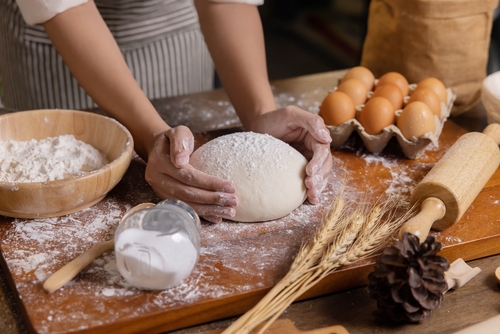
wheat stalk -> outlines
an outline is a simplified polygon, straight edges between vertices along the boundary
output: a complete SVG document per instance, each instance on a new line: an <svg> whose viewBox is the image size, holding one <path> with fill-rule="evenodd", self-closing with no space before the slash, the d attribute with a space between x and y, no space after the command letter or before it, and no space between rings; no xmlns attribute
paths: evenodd
<svg viewBox="0 0 500 334"><path fill-rule="evenodd" d="M324 248L328 243L331 235L336 232L336 225L337 217L341 216L345 210L345 201L340 195L337 200L333 204L331 209L327 213L323 220L323 222L316 233L314 239L310 242L302 246L292 264L289 272L301 271L299 270L307 267L312 263L318 260L321 255Z"/></svg>
<svg viewBox="0 0 500 334"><path fill-rule="evenodd" d="M269 310L274 308L277 304L286 302L289 298L289 293L297 290L300 285L308 278L307 273L316 263L321 255L324 247L327 245L329 237L335 233L335 229L337 218L341 216L345 210L345 202L341 196L339 196L325 217L314 238L310 243L302 245L288 272L259 302L254 308L248 311L222 333L237 333L237 330L244 330L238 326L246 326L248 319L263 318L267 318ZM256 307L261 304L263 307ZM241 334L247 331L240 331Z"/></svg>
<svg viewBox="0 0 500 334"><path fill-rule="evenodd" d="M295 300L325 277L339 268L367 258L382 248L401 225L414 213L412 209L398 218L396 212L401 203L393 202L369 206L365 205L350 211L343 198L341 193L336 199L325 216L313 239L301 247L288 272L264 297L261 301L237 320L222 333L225 334L248 333L267 320L257 333L263 333L286 309Z"/></svg>

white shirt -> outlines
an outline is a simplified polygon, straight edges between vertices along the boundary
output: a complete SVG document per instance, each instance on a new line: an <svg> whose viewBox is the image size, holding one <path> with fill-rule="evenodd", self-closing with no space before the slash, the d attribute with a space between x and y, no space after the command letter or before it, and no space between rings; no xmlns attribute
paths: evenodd
<svg viewBox="0 0 500 334"><path fill-rule="evenodd" d="M87 2L87 0L16 0L23 17L27 24L32 25L42 23L47 21L56 15L69 9ZM259 5L263 4L264 0L211 0L209 1L224 3L243 3L255 5Z"/></svg>

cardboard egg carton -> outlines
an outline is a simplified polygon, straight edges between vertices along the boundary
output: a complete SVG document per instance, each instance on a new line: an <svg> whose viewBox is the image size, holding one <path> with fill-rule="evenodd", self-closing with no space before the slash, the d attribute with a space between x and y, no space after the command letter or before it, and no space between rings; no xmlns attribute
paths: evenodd
<svg viewBox="0 0 500 334"><path fill-rule="evenodd" d="M438 147L438 140L445 122L449 116L456 96L448 87L447 90L447 103L441 103L441 117L435 116L435 128L434 132L429 132L418 138L413 137L411 140L405 138L398 127L394 124L385 127L381 133L377 135L372 135L365 132L364 128L357 119L357 116L362 109L364 105L356 106L357 114L355 119L351 119L337 126L327 126L330 132L332 138L331 147L337 149L341 147L349 137L353 131L357 131L368 151L372 153L380 153L385 147L391 138L395 136L405 156L410 159L417 159L425 150L428 145L432 143L436 147ZM403 109L395 110L396 122ZM416 88L416 84L409 84L410 94ZM405 105L410 97L405 95L404 101ZM369 91L368 97L373 93Z"/></svg>

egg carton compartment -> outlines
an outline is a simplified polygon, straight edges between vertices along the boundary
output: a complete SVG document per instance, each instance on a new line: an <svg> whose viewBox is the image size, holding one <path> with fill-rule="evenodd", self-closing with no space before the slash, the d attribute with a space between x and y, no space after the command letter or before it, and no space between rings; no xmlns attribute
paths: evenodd
<svg viewBox="0 0 500 334"><path fill-rule="evenodd" d="M451 89L447 88L447 103L441 103L441 117L435 116L435 128L434 132L429 132L418 138L413 137L409 140L404 137L400 129L394 124L385 127L381 133L376 135L372 135L365 132L364 128L357 119L351 119L337 126L333 126L327 125L332 138L331 147L337 149L341 147L354 131L358 133L362 140L364 145L369 152L374 153L381 153L391 138L395 136L405 156L410 159L416 159L423 154L428 145L432 143L437 148L439 144L439 138L445 122L449 116L456 96ZM396 122L403 109L395 110ZM416 88L416 84L409 84L410 94ZM356 106L357 114L362 110L364 105ZM409 96L405 96L404 103L408 102ZM372 92L368 92L369 97Z"/></svg>

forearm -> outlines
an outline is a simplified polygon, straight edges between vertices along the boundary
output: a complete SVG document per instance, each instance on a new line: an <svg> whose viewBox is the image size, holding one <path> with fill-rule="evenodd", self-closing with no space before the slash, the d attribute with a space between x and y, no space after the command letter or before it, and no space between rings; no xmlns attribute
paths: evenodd
<svg viewBox="0 0 500 334"><path fill-rule="evenodd" d="M147 159L147 154L153 146L156 135L168 129L168 125L162 120L133 77L114 39L99 13L94 3L91 1L85 4L75 7L55 16L44 24L45 29L52 42L79 83L84 89L104 111L127 127L134 137L136 151L142 157Z"/></svg>
<svg viewBox="0 0 500 334"><path fill-rule="evenodd" d="M276 105L268 79L265 54L264 40L259 13L255 6L243 4L226 4L216 3L206 0L194 0L198 11L202 31L219 75L226 91L245 128L251 131L253 119L262 113L276 109Z"/></svg>

